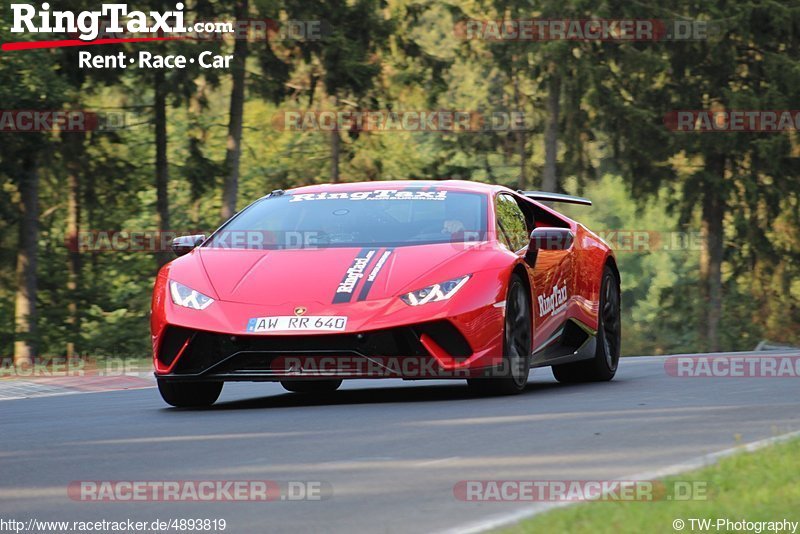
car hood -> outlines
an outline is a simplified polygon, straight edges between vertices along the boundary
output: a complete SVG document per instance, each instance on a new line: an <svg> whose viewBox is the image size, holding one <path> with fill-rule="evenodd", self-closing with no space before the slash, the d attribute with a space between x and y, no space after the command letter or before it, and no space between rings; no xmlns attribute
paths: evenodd
<svg viewBox="0 0 800 534"><path fill-rule="evenodd" d="M459 261L470 248L464 245L447 243L441 244L397 247L300 249L286 250L220 249L202 247L196 250L210 282L221 301L249 304L279 304L301 301L305 302L338 303L385 299L444 280L470 272L470 266Z"/></svg>

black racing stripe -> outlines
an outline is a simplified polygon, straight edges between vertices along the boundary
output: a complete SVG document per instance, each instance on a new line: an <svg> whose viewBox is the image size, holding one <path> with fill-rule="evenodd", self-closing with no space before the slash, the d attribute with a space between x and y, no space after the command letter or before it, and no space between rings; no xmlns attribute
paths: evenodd
<svg viewBox="0 0 800 534"><path fill-rule="evenodd" d="M345 303L350 302L359 282L363 277L376 253L380 249L372 248L362 248L353 260L343 276L342 280L337 288L333 301L334 304Z"/></svg>
<svg viewBox="0 0 800 534"><path fill-rule="evenodd" d="M379 255L378 259L372 268L363 285L357 301L362 301L366 299L373 284L383 267L394 250L394 248L387 248L383 253Z"/></svg>

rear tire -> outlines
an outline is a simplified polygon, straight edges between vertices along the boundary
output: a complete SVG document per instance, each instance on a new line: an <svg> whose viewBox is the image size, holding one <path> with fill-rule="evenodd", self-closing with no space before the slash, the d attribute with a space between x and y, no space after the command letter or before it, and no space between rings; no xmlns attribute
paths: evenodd
<svg viewBox="0 0 800 534"><path fill-rule="evenodd" d="M168 381L161 379L157 379L158 388L163 400L170 405L177 407L207 407L213 405L218 398L223 387L223 382L180 382Z"/></svg>
<svg viewBox="0 0 800 534"><path fill-rule="evenodd" d="M620 304L620 290L616 275L607 265L604 269L600 295L600 308L595 355L593 359L567 364L552 366L553 375L560 383L572 383L610 381L615 376L619 363L621 340Z"/></svg>
<svg viewBox="0 0 800 534"><path fill-rule="evenodd" d="M312 394L329 393L336 391L342 384L342 379L322 379L316 380L312 379L310 380L303 380L281 381L282 387L288 391L298 393Z"/></svg>
<svg viewBox="0 0 800 534"><path fill-rule="evenodd" d="M479 394L511 395L521 393L525 389L530 369L530 359L532 343L532 330L530 294L521 277L517 274L513 274L510 280L506 301L504 328L503 359L503 367L498 371L502 374L497 376L498 370L492 368L490 377L472 378L467 380L469 388Z"/></svg>

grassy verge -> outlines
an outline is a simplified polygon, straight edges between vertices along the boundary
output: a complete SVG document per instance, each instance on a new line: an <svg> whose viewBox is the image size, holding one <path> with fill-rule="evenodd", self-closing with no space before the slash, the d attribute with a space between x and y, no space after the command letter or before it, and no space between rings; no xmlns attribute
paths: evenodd
<svg viewBox="0 0 800 534"><path fill-rule="evenodd" d="M741 453L724 459L710 467L666 479L665 484L687 481L704 483L707 492L706 500L638 502L590 502L555 510L537 516L504 531L509 534L516 534L540 532L607 533L678 532L673 527L673 521L680 518L686 523L683 532L693 532L688 518L727 518L733 521L779 521L783 520L800 521L800 440L796 439L751 453ZM708 532L732 532L738 530L712 527ZM702 531L696 527L694 533Z"/></svg>

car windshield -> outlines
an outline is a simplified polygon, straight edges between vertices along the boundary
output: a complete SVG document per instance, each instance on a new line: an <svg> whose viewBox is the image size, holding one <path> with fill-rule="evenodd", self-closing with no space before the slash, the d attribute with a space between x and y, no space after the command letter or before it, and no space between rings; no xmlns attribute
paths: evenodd
<svg viewBox="0 0 800 534"><path fill-rule="evenodd" d="M482 194L425 188L408 188L337 192L272 195L253 204L229 222L203 246L215 248L314 248L382 246L404 246L441 243L457 243L486 240L487 197Z"/></svg>

